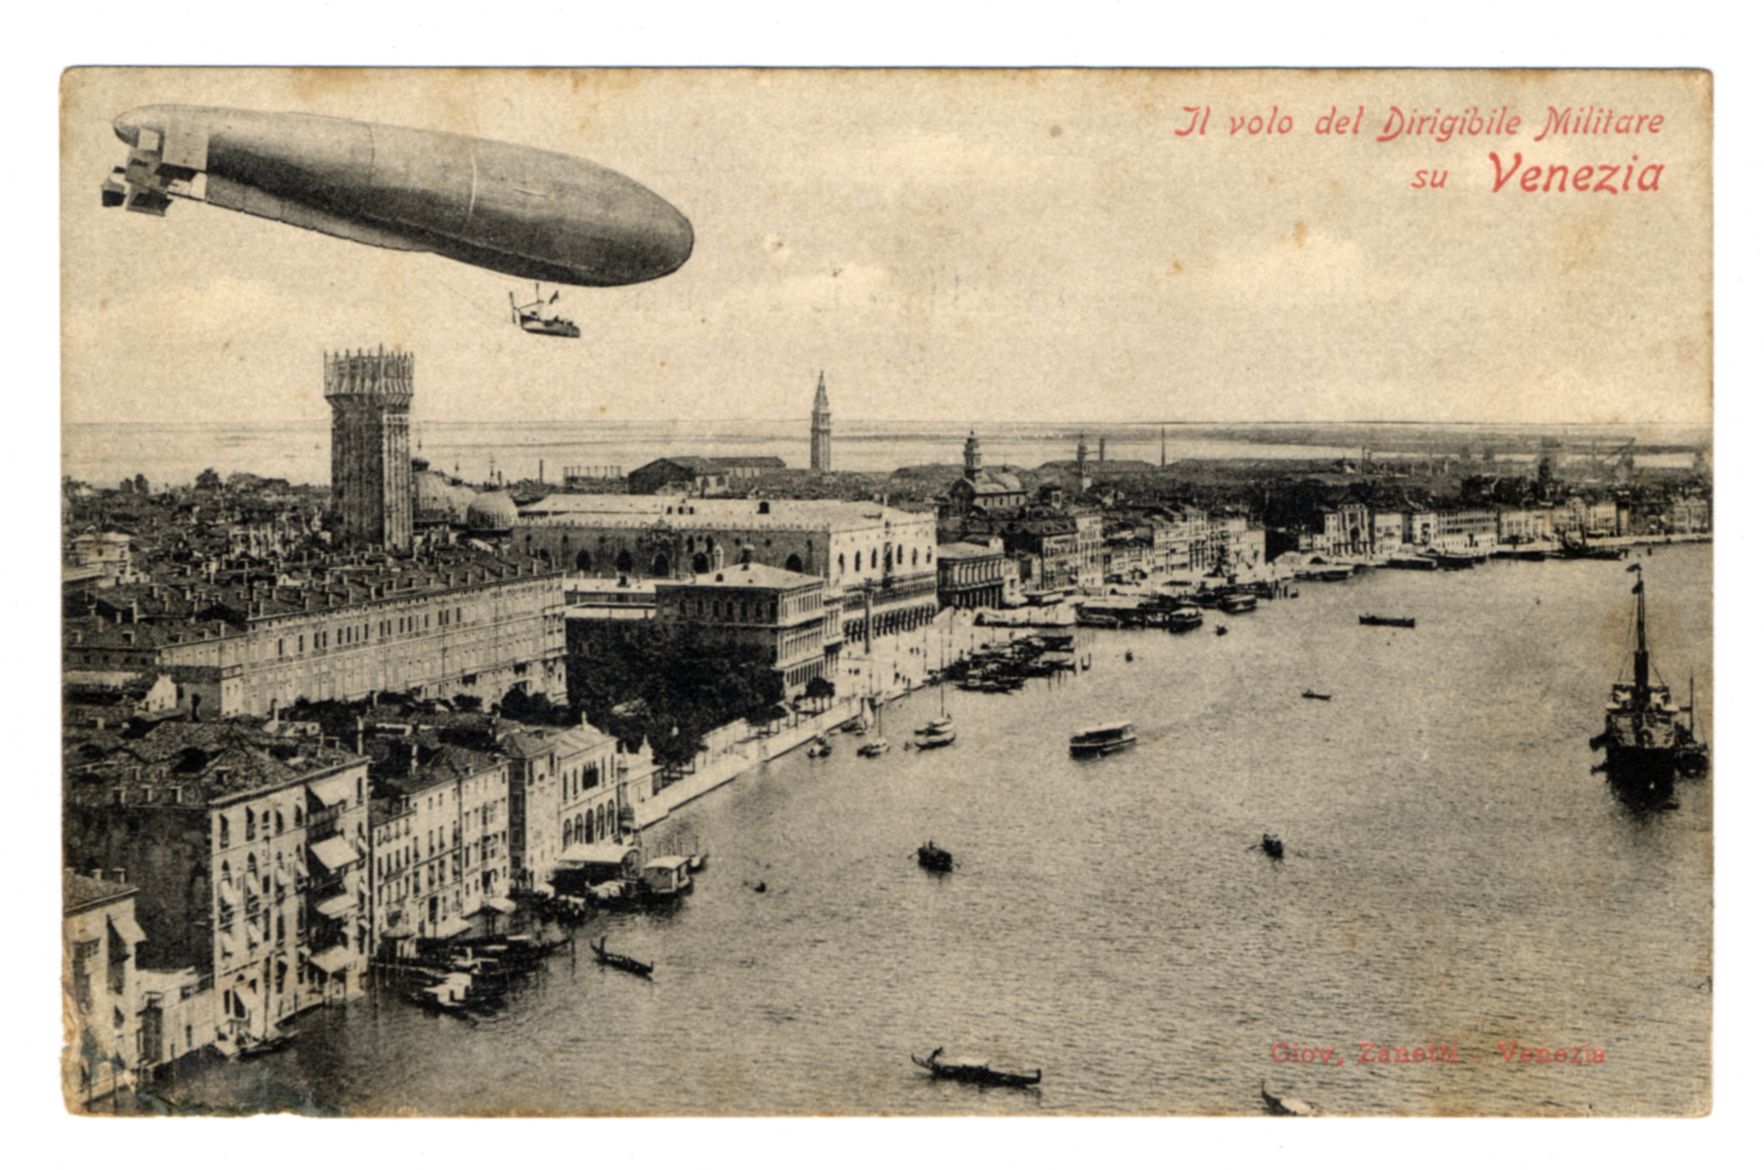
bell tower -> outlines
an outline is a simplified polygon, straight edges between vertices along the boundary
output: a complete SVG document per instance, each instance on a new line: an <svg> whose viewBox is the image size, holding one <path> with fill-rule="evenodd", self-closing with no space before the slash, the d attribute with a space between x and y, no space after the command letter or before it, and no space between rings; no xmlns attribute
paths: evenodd
<svg viewBox="0 0 1764 1170"><path fill-rule="evenodd" d="M964 444L964 478L971 482L976 480L982 468L979 442L975 432L971 431Z"/></svg>
<svg viewBox="0 0 1764 1170"><path fill-rule="evenodd" d="M412 545L413 501L408 410L413 396L413 354L387 350L377 349L324 355L325 398L333 410L332 445L332 489L344 544L377 545L393 551L407 551Z"/></svg>
<svg viewBox="0 0 1764 1170"><path fill-rule="evenodd" d="M820 375L816 391L811 418L811 442L810 465L811 471L823 473L832 471L831 458L832 424L824 371Z"/></svg>

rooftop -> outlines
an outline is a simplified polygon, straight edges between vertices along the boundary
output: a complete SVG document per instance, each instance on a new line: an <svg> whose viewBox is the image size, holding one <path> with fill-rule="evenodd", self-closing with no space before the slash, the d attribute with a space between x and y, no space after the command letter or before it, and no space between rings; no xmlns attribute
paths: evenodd
<svg viewBox="0 0 1764 1170"><path fill-rule="evenodd" d="M108 804L203 806L252 792L285 787L358 761L362 758L307 734L278 734L265 727L242 721L200 723L178 720L155 723L137 732L108 729L70 729L65 733L63 765L68 803L89 806Z"/></svg>
<svg viewBox="0 0 1764 1170"><path fill-rule="evenodd" d="M697 530L706 527L824 531L860 531L886 524L924 524L932 518L873 503L835 500L759 499L707 499L683 496L555 494L521 507L521 522L526 525L558 523L612 527L658 527Z"/></svg>
<svg viewBox="0 0 1764 1170"><path fill-rule="evenodd" d="M658 591L688 588L786 590L824 586L823 578L756 563L745 565L729 566L715 572L699 574L684 580L658 582Z"/></svg>
<svg viewBox="0 0 1764 1170"><path fill-rule="evenodd" d="M70 915L85 909L133 895L137 892L137 887L122 883L79 873L72 870L63 870L63 915Z"/></svg>

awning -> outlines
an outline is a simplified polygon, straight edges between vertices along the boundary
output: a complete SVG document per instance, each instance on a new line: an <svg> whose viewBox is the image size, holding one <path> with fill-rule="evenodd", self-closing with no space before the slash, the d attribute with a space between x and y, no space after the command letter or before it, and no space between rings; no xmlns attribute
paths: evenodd
<svg viewBox="0 0 1764 1170"><path fill-rule="evenodd" d="M309 846L312 853L327 869L335 871L355 862L360 858L353 847L342 836L332 836Z"/></svg>
<svg viewBox="0 0 1764 1170"><path fill-rule="evenodd" d="M319 913L331 918L338 919L346 917L355 905L355 899L346 893L333 896L318 904L316 908Z"/></svg>
<svg viewBox="0 0 1764 1170"><path fill-rule="evenodd" d="M436 927L434 937L441 939L450 939L464 932L469 929L470 924L462 919L454 917L445 919Z"/></svg>
<svg viewBox="0 0 1764 1170"><path fill-rule="evenodd" d="M642 867L644 871L659 870L675 871L689 866L689 858L682 856L665 856L651 860Z"/></svg>
<svg viewBox="0 0 1764 1170"><path fill-rule="evenodd" d="M310 793L323 804L330 805L345 801L352 795L355 789L353 778L346 774L339 774L309 783L307 787Z"/></svg>
<svg viewBox="0 0 1764 1170"><path fill-rule="evenodd" d="M484 900L486 906L500 913L507 914L515 912L518 906L512 901L503 897L494 897Z"/></svg>
<svg viewBox="0 0 1764 1170"><path fill-rule="evenodd" d="M548 882L536 882L533 887L535 892L548 897L555 895L554 889Z"/></svg>
<svg viewBox="0 0 1764 1170"><path fill-rule="evenodd" d="M607 865L624 865L637 854L637 850L626 844L605 841L597 843L576 843L565 849L561 857L562 862L572 864Z"/></svg>
<svg viewBox="0 0 1764 1170"><path fill-rule="evenodd" d="M224 879L215 886L217 894L221 902L229 906L236 905L236 898L230 880Z"/></svg>
<svg viewBox="0 0 1764 1170"><path fill-rule="evenodd" d="M382 932L381 937L388 939L402 939L412 937L415 932L407 925L401 925L388 928Z"/></svg>
<svg viewBox="0 0 1764 1170"><path fill-rule="evenodd" d="M354 957L351 951L346 946L337 946L310 956L310 963L329 974L334 975L350 966Z"/></svg>
<svg viewBox="0 0 1764 1170"><path fill-rule="evenodd" d="M256 927L248 924L247 927L247 937L249 946L255 948L262 945L263 941L262 935Z"/></svg>
<svg viewBox="0 0 1764 1170"><path fill-rule="evenodd" d="M146 940L146 935L132 915L130 916L113 916L109 919L111 925L126 944L131 947L137 946Z"/></svg>

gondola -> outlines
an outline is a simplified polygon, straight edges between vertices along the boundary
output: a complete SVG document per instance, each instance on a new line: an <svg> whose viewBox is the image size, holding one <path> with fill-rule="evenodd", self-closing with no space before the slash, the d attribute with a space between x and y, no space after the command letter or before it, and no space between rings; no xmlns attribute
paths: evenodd
<svg viewBox="0 0 1764 1170"><path fill-rule="evenodd" d="M937 872L950 872L954 867L953 855L946 850L929 841L917 849L918 864L925 869Z"/></svg>
<svg viewBox="0 0 1764 1170"><path fill-rule="evenodd" d="M1267 856L1275 860L1281 860L1284 856L1284 845L1279 837L1264 832L1259 846Z"/></svg>
<svg viewBox="0 0 1764 1170"><path fill-rule="evenodd" d="M612 967L645 978L650 978L654 969L654 964L646 963L628 956L608 951L605 946L606 940L604 936L599 941L591 941L591 947L598 963L604 966Z"/></svg>
<svg viewBox="0 0 1764 1170"><path fill-rule="evenodd" d="M1330 701L1332 697L1331 693L1318 692L1311 689L1306 689L1302 694L1302 698L1323 701Z"/></svg>
<svg viewBox="0 0 1764 1170"><path fill-rule="evenodd" d="M296 1038L296 1033L272 1030L270 1034L264 1037L250 1038L239 1044L237 1052L237 1059L244 1061L267 1055L284 1049L292 1045Z"/></svg>
<svg viewBox="0 0 1764 1170"><path fill-rule="evenodd" d="M1359 618L1360 625L1393 627L1412 629L1416 627L1416 619L1412 617L1390 617L1367 614L1361 614Z"/></svg>
<svg viewBox="0 0 1764 1170"><path fill-rule="evenodd" d="M1027 1088L1037 1086L1042 1078L1042 1070L1038 1069L1026 1074L996 1070L985 1064L945 1062L940 1059L943 1049L939 1046L923 1059L912 1053L911 1058L914 1064L926 1070L935 1079L944 1079L979 1085L1018 1088Z"/></svg>

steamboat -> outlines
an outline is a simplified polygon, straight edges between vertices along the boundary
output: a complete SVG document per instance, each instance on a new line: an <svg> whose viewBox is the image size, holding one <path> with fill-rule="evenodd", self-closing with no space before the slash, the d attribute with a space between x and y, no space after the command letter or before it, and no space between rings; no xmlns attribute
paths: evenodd
<svg viewBox="0 0 1764 1170"><path fill-rule="evenodd" d="M1605 708L1605 729L1589 742L1594 751L1602 748L1606 757L1594 770L1603 772L1615 793L1628 804L1643 807L1660 807L1670 802L1678 776L1700 776L1707 771L1707 745L1696 741L1691 704L1676 705L1664 680L1656 681L1646 638L1646 597L1639 563L1628 568L1638 576L1631 590L1635 596L1634 640L1629 675L1615 682Z"/></svg>

